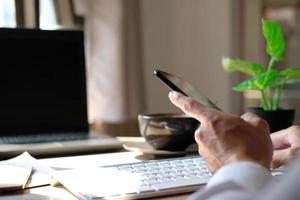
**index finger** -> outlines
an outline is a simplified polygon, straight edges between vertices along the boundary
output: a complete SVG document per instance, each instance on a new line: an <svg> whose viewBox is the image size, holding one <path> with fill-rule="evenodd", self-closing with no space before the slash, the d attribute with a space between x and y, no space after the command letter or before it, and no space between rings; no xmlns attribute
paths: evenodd
<svg viewBox="0 0 300 200"><path fill-rule="evenodd" d="M203 105L195 100L180 93L175 91L173 91L169 93L169 98L172 103L176 106L180 108L183 112L192 117L198 120L202 123L205 123L216 117L220 115L220 112L207 107Z"/></svg>

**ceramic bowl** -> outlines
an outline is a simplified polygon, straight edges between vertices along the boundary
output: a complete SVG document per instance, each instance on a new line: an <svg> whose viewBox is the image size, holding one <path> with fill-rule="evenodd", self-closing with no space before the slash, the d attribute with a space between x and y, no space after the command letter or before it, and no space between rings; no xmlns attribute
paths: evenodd
<svg viewBox="0 0 300 200"><path fill-rule="evenodd" d="M178 151L182 151L186 149L191 144L195 143L194 136L194 132L199 126L199 122L193 118L189 117L184 114L177 114L159 113L157 114L142 114L138 115L139 128L141 134L145 139L147 143L151 145L155 149L159 150Z"/></svg>

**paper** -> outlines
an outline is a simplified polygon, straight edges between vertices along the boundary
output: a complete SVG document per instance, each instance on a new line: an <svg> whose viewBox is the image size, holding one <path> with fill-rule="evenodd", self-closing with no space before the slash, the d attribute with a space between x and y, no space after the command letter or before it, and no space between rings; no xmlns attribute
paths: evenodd
<svg viewBox="0 0 300 200"><path fill-rule="evenodd" d="M67 170L59 171L54 172L53 177L55 179L64 186L76 196L80 199L99 199L113 195L118 194L124 194L133 193L137 191L139 186L142 185L143 175L139 174L133 174L129 172L124 171L120 171L116 169L111 168L93 167L88 168L84 168Z"/></svg>
<svg viewBox="0 0 300 200"><path fill-rule="evenodd" d="M0 166L3 165L9 165L27 167L31 167L32 171L31 175L24 188L28 188L46 185L50 185L51 179L51 175L52 169L48 167L41 164L38 160L31 156L28 152L25 152L20 155L11 159L3 161L0 162Z"/></svg>
<svg viewBox="0 0 300 200"><path fill-rule="evenodd" d="M0 191L7 190L20 189L24 189L27 182L30 176L32 171L32 167L28 166L19 166L6 164L2 164L1 166L0 164Z"/></svg>

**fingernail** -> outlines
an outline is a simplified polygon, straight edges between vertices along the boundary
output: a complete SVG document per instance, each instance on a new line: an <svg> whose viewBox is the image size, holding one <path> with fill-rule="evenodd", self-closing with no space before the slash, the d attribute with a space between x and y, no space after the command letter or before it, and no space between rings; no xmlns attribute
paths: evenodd
<svg viewBox="0 0 300 200"><path fill-rule="evenodd" d="M174 91L170 91L172 92L169 92L169 97L173 98L178 94Z"/></svg>

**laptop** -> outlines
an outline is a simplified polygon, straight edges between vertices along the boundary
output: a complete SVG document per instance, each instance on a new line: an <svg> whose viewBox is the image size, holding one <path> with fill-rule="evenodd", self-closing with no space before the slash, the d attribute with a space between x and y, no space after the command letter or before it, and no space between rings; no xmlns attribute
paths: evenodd
<svg viewBox="0 0 300 200"><path fill-rule="evenodd" d="M121 148L121 143L115 138L108 136L92 136L89 132L89 127L87 111L87 98L83 31L76 30L57 30L17 29L10 29L2 28L0 31L0 89L1 93L0 98L0 158L15 156L20 153L26 151L36 156L43 156L57 154L78 153Z"/></svg>

